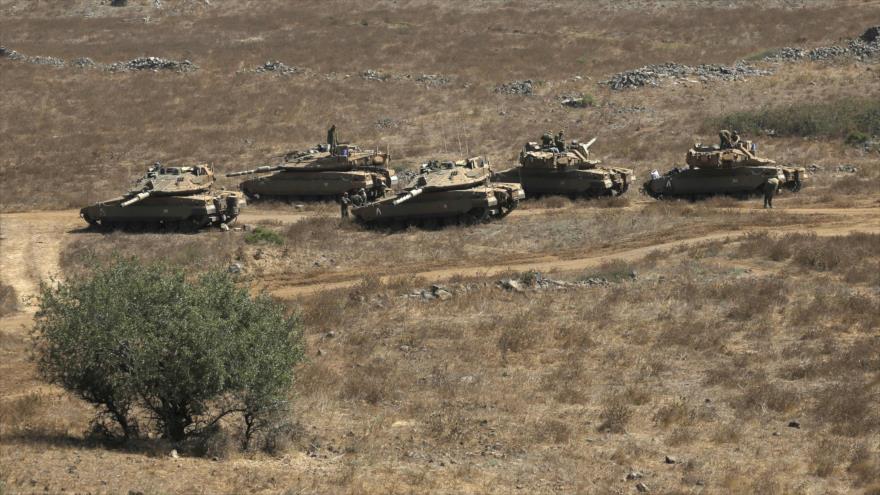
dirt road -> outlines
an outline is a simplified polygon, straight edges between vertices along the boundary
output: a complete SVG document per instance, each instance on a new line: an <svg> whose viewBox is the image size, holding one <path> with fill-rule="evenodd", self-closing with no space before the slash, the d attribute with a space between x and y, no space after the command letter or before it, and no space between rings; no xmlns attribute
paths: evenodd
<svg viewBox="0 0 880 495"><path fill-rule="evenodd" d="M12 285L21 297L35 294L40 281L59 273L59 257L65 243L85 226L75 210L64 210L0 214L0 272L4 283ZM588 269L612 259L636 260L655 250L664 250L707 241L744 236L742 231L722 230L663 242L649 240L639 243L620 244L586 254L563 257L555 255L538 255L509 259L490 265L441 266L423 270L400 267L399 273L411 273L433 281L445 280L457 275L472 276L484 275L489 276L508 271L522 271L533 269L544 271L568 271ZM866 232L880 232L880 207L866 206L854 208L834 208L818 207L785 209L788 214L814 215L817 221L773 231L814 232L820 235L837 235L855 231ZM304 279L285 276L271 277L262 282L260 286L278 297L288 298L323 290L350 287L363 278L366 270L355 270ZM331 216L327 213L250 209L239 218L242 223L269 221L293 223L311 216ZM511 213L513 217L547 214L559 209L528 209ZM626 208L643 208L641 203Z"/></svg>
<svg viewBox="0 0 880 495"><path fill-rule="evenodd" d="M54 210L0 214L0 281L13 287L20 298L25 298L33 295L37 292L40 280L45 280L60 273L59 260L64 244L75 234L83 232L86 225L79 217L79 210ZM251 223L270 220L286 223L294 223L313 214L312 213L251 209L241 215L240 222ZM98 233L87 233L86 235L102 235ZM24 308L34 309L25 303Z"/></svg>
<svg viewBox="0 0 880 495"><path fill-rule="evenodd" d="M721 231L659 243L648 243L644 245L620 244L585 255L566 258L551 256L532 257L525 259L508 259L496 264L467 266L446 267L420 271L411 267L401 267L396 274L382 276L381 280L386 283L395 275L403 273L423 278L433 283L459 276L469 277L492 276L507 272L520 272L535 270L543 272L562 271L578 271L592 268L612 260L635 261L654 251L661 251L695 245L706 242L726 239L733 242L753 232L770 231L777 233L813 233L820 236L844 235L855 232L870 233L880 233L880 209L875 209L869 217L863 212L848 212L852 219L814 225L797 225L788 227L752 228L745 231ZM304 280L283 277L265 280L262 287L278 298L292 298L321 291L353 287L367 275L367 271L353 271ZM825 210L817 209L815 214L824 214Z"/></svg>

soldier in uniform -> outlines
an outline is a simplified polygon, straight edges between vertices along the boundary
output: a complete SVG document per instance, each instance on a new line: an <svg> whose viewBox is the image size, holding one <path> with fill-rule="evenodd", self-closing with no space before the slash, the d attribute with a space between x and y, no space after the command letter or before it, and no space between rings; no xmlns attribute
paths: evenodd
<svg viewBox="0 0 880 495"><path fill-rule="evenodd" d="M384 197L387 187L383 180L378 180L375 185L374 192L375 198L380 198Z"/></svg>
<svg viewBox="0 0 880 495"><path fill-rule="evenodd" d="M778 189L779 183L778 178L772 178L768 179L763 188L764 200L764 209L770 208L771 210L773 207L772 203L773 197Z"/></svg>
<svg viewBox="0 0 880 495"><path fill-rule="evenodd" d="M729 130L722 130L719 132L720 144L720 149L727 149L731 148L731 134Z"/></svg>
<svg viewBox="0 0 880 495"><path fill-rule="evenodd" d="M736 148L740 146L741 142L740 136L736 130L735 130L731 132L730 143L730 147L732 148Z"/></svg>
<svg viewBox="0 0 880 495"><path fill-rule="evenodd" d="M555 146L560 152L564 152L566 148L566 146L564 136L564 131L560 130L556 136L555 139Z"/></svg>
<svg viewBox="0 0 880 495"><path fill-rule="evenodd" d="M359 198L358 202L356 203L358 206L366 204L368 199L366 191L364 188L360 188L357 194Z"/></svg>
<svg viewBox="0 0 880 495"><path fill-rule="evenodd" d="M338 145L338 142L336 132L336 128L335 124L328 129L327 134L327 141L331 151L333 153Z"/></svg>
<svg viewBox="0 0 880 495"><path fill-rule="evenodd" d="M542 147L545 148L550 148L553 144L553 139L552 134L549 130L543 134L543 135L541 139L542 141Z"/></svg>
<svg viewBox="0 0 880 495"><path fill-rule="evenodd" d="M344 192L340 198L341 216L344 219L349 218L349 207L351 204L351 199L349 196L348 192Z"/></svg>

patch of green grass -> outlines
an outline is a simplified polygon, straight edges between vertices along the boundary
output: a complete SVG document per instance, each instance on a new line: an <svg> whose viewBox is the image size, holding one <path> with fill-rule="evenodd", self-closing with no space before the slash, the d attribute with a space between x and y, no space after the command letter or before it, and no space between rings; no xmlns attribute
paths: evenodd
<svg viewBox="0 0 880 495"><path fill-rule="evenodd" d="M257 227L253 230L245 235L245 242L249 244L274 244L279 245L283 244L283 239L281 235L273 230L261 227Z"/></svg>
<svg viewBox="0 0 880 495"><path fill-rule="evenodd" d="M818 103L803 103L738 112L707 120L703 130L732 129L752 134L765 134L783 136L846 138L847 142L863 137L865 142L869 136L880 134L880 100L861 98L846 98L834 101Z"/></svg>

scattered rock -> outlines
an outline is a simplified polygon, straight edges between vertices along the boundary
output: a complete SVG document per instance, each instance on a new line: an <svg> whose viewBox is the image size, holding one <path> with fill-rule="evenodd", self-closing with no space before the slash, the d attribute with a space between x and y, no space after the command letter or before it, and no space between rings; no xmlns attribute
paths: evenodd
<svg viewBox="0 0 880 495"><path fill-rule="evenodd" d="M880 39L878 35L880 27L875 26L870 28L857 38L848 40L843 45L836 45L806 49L798 47L784 47L773 51L764 57L765 61L782 62L791 62L804 60L819 61L830 60L845 57L851 57L861 61L880 56Z"/></svg>
<svg viewBox="0 0 880 495"><path fill-rule="evenodd" d="M422 74L416 77L415 76L415 81L424 85L428 87L438 87L447 85L451 83L451 78L447 76L435 74Z"/></svg>
<svg viewBox="0 0 880 495"><path fill-rule="evenodd" d="M442 301L448 300L448 299L452 298L452 293L445 288L434 284L431 288L431 292L433 296Z"/></svg>
<svg viewBox="0 0 880 495"><path fill-rule="evenodd" d="M517 292L524 292L524 286L520 281L512 279L503 279L498 283L501 287L507 290L511 290Z"/></svg>
<svg viewBox="0 0 880 495"><path fill-rule="evenodd" d="M851 173L856 173L858 172L858 168L854 166L850 165L840 165L836 168L838 172Z"/></svg>
<svg viewBox="0 0 880 495"><path fill-rule="evenodd" d="M707 82L712 80L737 81L750 77L770 75L773 71L755 68L741 61L732 66L705 64L697 66L690 66L674 63L657 64L645 66L637 69L619 73L611 76L609 80L602 82L615 90L619 90L649 86L659 86L663 80L673 80L679 82ZM688 79L694 77L698 80Z"/></svg>
<svg viewBox="0 0 880 495"><path fill-rule="evenodd" d="M626 475L626 480L637 480L642 478L643 477L642 473L641 473L637 471L632 471Z"/></svg>
<svg viewBox="0 0 880 495"><path fill-rule="evenodd" d="M172 449L170 453L170 457L175 459L179 458L179 455L176 449Z"/></svg>
<svg viewBox="0 0 880 495"><path fill-rule="evenodd" d="M147 70L153 71L168 70L179 72L191 72L199 68L189 60L180 61L155 57L139 57L126 62L117 62L109 65L107 69L114 72L138 71Z"/></svg>
<svg viewBox="0 0 880 495"><path fill-rule="evenodd" d="M165 70L173 70L179 72L189 72L199 68L189 60L178 61L154 57L143 57L124 62L117 62L110 64L99 64L86 57L81 57L71 61L69 65L73 67L105 70L115 72L121 72L139 70L150 70L154 71ZM5 47L0 47L0 55L9 59L38 65L48 65L58 67L68 66L67 62L61 58L42 56L29 56Z"/></svg>
<svg viewBox="0 0 880 495"><path fill-rule="evenodd" d="M390 74L386 74L375 70L369 69L364 71L360 74L361 78L367 80L383 82L391 78Z"/></svg>
<svg viewBox="0 0 880 495"><path fill-rule="evenodd" d="M269 72L284 75L291 75L303 73L305 70L301 68L293 66L293 67L287 65L279 61L271 61L271 60L255 69L255 72L260 73L265 73Z"/></svg>
<svg viewBox="0 0 880 495"><path fill-rule="evenodd" d="M649 488L644 483L640 482L636 485L636 487L637 491L641 493L645 493L649 492Z"/></svg>
<svg viewBox="0 0 880 495"><path fill-rule="evenodd" d="M240 263L236 262L231 264L230 264L228 268L227 267L227 272L233 274L238 274L242 272L243 271L243 267Z"/></svg>
<svg viewBox="0 0 880 495"><path fill-rule="evenodd" d="M128 2L128 0L111 0L110 5L110 6L115 7L123 7L127 6Z"/></svg>
<svg viewBox="0 0 880 495"><path fill-rule="evenodd" d="M376 121L374 125L378 129L386 129L397 128L407 123L407 121L405 120L398 121L390 118L383 118Z"/></svg>
<svg viewBox="0 0 880 495"><path fill-rule="evenodd" d="M801 425L802 424L798 421L796 420L792 420L788 423L788 427L799 429Z"/></svg>
<svg viewBox="0 0 880 495"><path fill-rule="evenodd" d="M74 59L71 63L73 66L81 68L94 68L98 65L91 59L87 57L82 57L80 58Z"/></svg>
<svg viewBox="0 0 880 495"><path fill-rule="evenodd" d="M574 108L584 108L593 106L593 99L581 93L575 93L573 94L564 94L557 97L563 106Z"/></svg>
<svg viewBox="0 0 880 495"><path fill-rule="evenodd" d="M524 95L528 96L533 94L533 88L534 82L531 80L523 80L521 81L516 81L500 85L495 88L495 93L500 93L514 95Z"/></svg>
<svg viewBox="0 0 880 495"><path fill-rule="evenodd" d="M668 464L675 464L677 463L677 459L675 457L667 455L666 457L665 455L665 463Z"/></svg>

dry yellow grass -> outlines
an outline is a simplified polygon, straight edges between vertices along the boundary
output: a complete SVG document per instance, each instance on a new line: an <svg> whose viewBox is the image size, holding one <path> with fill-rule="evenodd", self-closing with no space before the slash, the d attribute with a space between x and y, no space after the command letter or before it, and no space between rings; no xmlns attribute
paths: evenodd
<svg viewBox="0 0 880 495"><path fill-rule="evenodd" d="M876 234L826 238L792 235L778 238L753 237L721 248L714 256L695 258L687 251L612 269L637 269L640 276L602 287L560 291L507 292L479 279L458 282L469 289L446 301L402 297L425 282L399 280L388 286L369 278L352 290L325 292L295 303L304 310L312 358L300 369L296 418L304 426L280 458L230 452L220 466L207 459L168 460L171 445L156 441L130 451L82 448L95 445L80 436L90 416L86 409L53 390L4 398L3 459L14 466L10 490L30 489L29 478L40 479L34 488L91 487L103 480L110 491L133 489L218 492L267 491L367 493L443 491L452 487L472 487L477 492L507 493L519 487L529 492L634 490L625 474L636 469L652 491L770 493L864 490L878 473L880 417L871 405L879 399L876 280L849 281L852 268L877 263ZM817 253L813 261L777 254L779 244ZM73 448L81 460L71 477L58 455ZM127 460L109 477L91 471L107 459ZM184 465L188 476L177 480L162 474ZM45 464L63 471L48 477L36 473ZM730 266L760 266L760 274ZM592 276L606 268L565 278ZM676 464L664 464L666 455L677 458ZM68 412L61 420L55 415L59 407ZM5 349L21 345L16 337ZM827 249L835 245L846 257Z"/></svg>
<svg viewBox="0 0 880 495"><path fill-rule="evenodd" d="M79 206L118 194L130 177L154 161L212 161L221 172L261 163L279 151L315 143L332 121L339 125L342 138L368 146L390 147L400 167L440 154L480 153L489 155L497 168L511 164L523 142L548 129L564 128L570 137L600 137L594 151L610 163L635 167L642 177L652 168L668 168L682 161L685 149L696 140L715 139L699 133L706 117L776 102L809 101L852 94L878 97L877 71L867 72L862 65L797 64L784 67L774 76L743 81L613 93L598 82L611 73L655 62L728 63L765 48L806 42L825 43L860 34L873 11L871 4L837 2L756 13L752 5L731 9L659 7L642 11L596 5L597 15L584 15L579 3L560 3L556 15L546 6L452 3L441 7L419 2L373 7L355 2L272 2L212 5L167 1L165 10L149 9L150 1L123 8L87 6L85 1L62 5L8 3L0 23L4 44L25 53L73 58L87 56L104 63L146 55L193 59L202 69L190 74L140 72L111 74L100 71L36 66L1 59L4 98L0 103L0 206L4 211ZM781 139L762 143L765 153L784 162L832 164L851 161L876 178L877 161L841 144ZM358 76L369 68L396 75L445 74L453 79L447 87L427 88L409 80L374 82ZM524 77L542 81L534 98L494 94L495 85ZM248 72L270 58L310 69L308 75L284 77ZM600 105L586 109L562 108L555 96L572 91L592 93ZM376 122L391 118L398 126L381 129ZM718 32L738 34L719 44ZM647 112L617 112L630 107L645 107ZM95 17L80 17L91 8Z"/></svg>
<svg viewBox="0 0 880 495"><path fill-rule="evenodd" d="M880 368L877 234L817 236L790 232L800 229L842 234L862 220L876 232L878 157L833 140L765 139L760 151L781 162L823 166L800 196L783 195L772 213L752 210L755 203L718 198L699 204L648 201L633 189L623 198L591 202L543 197L498 223L471 228L376 233L338 222L333 204L307 205L307 218L290 225L271 218L294 208L286 204L262 205L255 223L283 235L284 245L246 245L241 232L176 235L77 232L67 222L57 240L47 219L33 242L10 242L27 219L4 231L2 248L28 252L29 289L52 262L69 278L116 254L161 259L196 270L237 261L244 267L243 281L271 290L304 283L357 282L283 300L303 311L311 359L299 369L294 427L278 434L272 453L238 452L222 429L195 450L149 438L121 447L102 443L86 433L92 410L65 392L37 381L28 354L29 315L22 304L0 321L0 492L221 493L635 493L639 481L656 493L880 493ZM0 44L33 56L86 57L106 63L147 55L193 60L201 69L192 73L119 73L36 66L0 59L0 211L68 208L116 195L147 162L212 160L220 173L263 162L270 154L314 143L334 121L344 139L389 148L401 167L438 154L487 153L497 169L513 163L523 141L562 127L570 137L600 137L593 149L606 163L634 167L638 176L679 164L692 141L715 139L703 129L705 119L758 106L859 96L880 97L876 64L808 63L780 66L775 75L734 83L687 84L616 93L597 83L606 75L650 63L728 63L776 46L829 44L877 24L877 1L748 1L714 9L685 0L482 2L220 1L136 0L119 9L88 0L46 2L0 1ZM493 284L504 275L473 276L485 268L594 257L593 268L551 274L564 280L607 277L609 285L557 291L506 292ZM448 87L428 88L407 79L373 82L358 76L367 68L393 75L441 74L452 78ZM528 78L540 81L532 98L493 93L496 84ZM270 58L307 69L304 75L282 76L249 72ZM574 91L591 93L599 105L585 109L562 108L555 96ZM439 282L456 291L448 301L404 296ZM4 274L0 308L8 308L11 282ZM46 255L53 242L62 245L58 260ZM842 162L859 168L856 174L836 171ZM433 270L444 273L444 281L422 278Z"/></svg>

